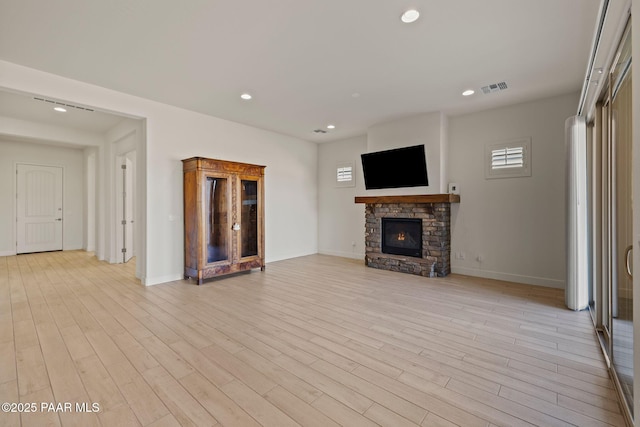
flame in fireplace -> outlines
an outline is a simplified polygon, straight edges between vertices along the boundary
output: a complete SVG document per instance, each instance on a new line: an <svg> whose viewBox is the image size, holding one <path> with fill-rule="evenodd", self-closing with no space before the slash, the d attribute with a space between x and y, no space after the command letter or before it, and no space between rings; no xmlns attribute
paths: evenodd
<svg viewBox="0 0 640 427"><path fill-rule="evenodd" d="M404 232L400 232L399 234L398 232L397 240L400 241L404 241L405 239L405 234Z"/></svg>

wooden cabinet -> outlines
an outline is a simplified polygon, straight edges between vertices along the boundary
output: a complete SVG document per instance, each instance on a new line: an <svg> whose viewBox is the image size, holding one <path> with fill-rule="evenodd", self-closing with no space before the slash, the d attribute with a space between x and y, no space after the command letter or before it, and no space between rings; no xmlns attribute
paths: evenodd
<svg viewBox="0 0 640 427"><path fill-rule="evenodd" d="M203 280L223 275L256 268L264 269L264 166L195 157L183 160L184 193L185 267L184 278L195 278L200 285Z"/></svg>

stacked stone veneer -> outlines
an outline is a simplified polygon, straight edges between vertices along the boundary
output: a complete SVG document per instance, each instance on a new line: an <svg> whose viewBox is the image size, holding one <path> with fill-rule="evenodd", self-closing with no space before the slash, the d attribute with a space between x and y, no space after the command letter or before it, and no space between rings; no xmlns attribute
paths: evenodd
<svg viewBox="0 0 640 427"><path fill-rule="evenodd" d="M432 271L435 276L444 277L450 273L450 203L366 203L365 208L365 227L366 265L370 267L431 277ZM398 218L422 218L422 258L381 253L382 236L381 235L383 217Z"/></svg>

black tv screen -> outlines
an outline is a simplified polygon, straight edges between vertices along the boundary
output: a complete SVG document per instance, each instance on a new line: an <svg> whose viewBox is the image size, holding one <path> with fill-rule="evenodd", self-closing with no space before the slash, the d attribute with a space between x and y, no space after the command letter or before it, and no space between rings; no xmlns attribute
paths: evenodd
<svg viewBox="0 0 640 427"><path fill-rule="evenodd" d="M407 147L377 152L367 153L361 155L365 185L366 189L375 189L426 186L428 185L428 180L424 145Z"/></svg>

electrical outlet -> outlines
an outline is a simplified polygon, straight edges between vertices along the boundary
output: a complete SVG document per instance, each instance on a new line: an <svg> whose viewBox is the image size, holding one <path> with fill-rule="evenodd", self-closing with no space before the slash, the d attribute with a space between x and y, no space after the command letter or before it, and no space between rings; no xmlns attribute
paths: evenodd
<svg viewBox="0 0 640 427"><path fill-rule="evenodd" d="M459 254L459 258L460 260L464 260L466 259L466 255L465 252L460 252Z"/></svg>

